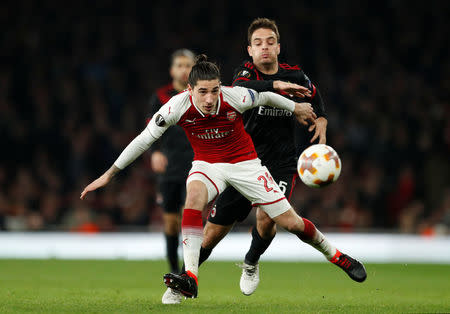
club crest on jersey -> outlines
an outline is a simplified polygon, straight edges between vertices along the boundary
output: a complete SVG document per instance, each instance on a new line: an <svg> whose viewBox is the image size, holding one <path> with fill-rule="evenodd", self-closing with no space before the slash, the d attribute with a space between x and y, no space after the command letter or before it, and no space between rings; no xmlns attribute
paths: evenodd
<svg viewBox="0 0 450 314"><path fill-rule="evenodd" d="M210 214L211 217L215 217L216 213L216 205L213 205L215 206L211 209Z"/></svg>
<svg viewBox="0 0 450 314"><path fill-rule="evenodd" d="M159 114L155 117L155 121L156 125L161 127L165 125L166 121L165 120L161 114Z"/></svg>
<svg viewBox="0 0 450 314"><path fill-rule="evenodd" d="M228 111L230 112L227 112L227 118L229 121L233 121L235 120L237 116L236 112L232 111Z"/></svg>

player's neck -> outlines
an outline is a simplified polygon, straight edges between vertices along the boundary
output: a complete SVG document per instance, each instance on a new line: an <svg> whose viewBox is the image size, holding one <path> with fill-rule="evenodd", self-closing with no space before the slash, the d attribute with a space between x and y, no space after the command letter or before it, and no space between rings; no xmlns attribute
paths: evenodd
<svg viewBox="0 0 450 314"><path fill-rule="evenodd" d="M272 75L277 73L278 71L278 62L274 62L276 63L266 64L261 64L255 65L258 71L259 71L264 74L268 75Z"/></svg>
<svg viewBox="0 0 450 314"><path fill-rule="evenodd" d="M174 80L172 83L174 88L177 92L181 92L185 90L186 88L187 90L187 85L185 85L179 82Z"/></svg>

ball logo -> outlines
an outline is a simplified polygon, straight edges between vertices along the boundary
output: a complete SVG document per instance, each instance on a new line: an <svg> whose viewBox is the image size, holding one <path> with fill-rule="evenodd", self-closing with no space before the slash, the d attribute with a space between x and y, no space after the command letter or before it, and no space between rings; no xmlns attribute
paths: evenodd
<svg viewBox="0 0 450 314"><path fill-rule="evenodd" d="M161 127L165 125L166 121L165 120L161 114L158 114L155 119L155 121L156 125Z"/></svg>
<svg viewBox="0 0 450 314"><path fill-rule="evenodd" d="M235 120L237 116L236 112L232 111L228 112L227 113L227 118L229 121L233 121Z"/></svg>

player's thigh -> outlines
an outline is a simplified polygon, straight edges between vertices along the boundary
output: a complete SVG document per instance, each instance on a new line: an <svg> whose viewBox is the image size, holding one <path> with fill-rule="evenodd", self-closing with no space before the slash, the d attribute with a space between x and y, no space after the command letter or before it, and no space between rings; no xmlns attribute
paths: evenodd
<svg viewBox="0 0 450 314"><path fill-rule="evenodd" d="M221 225L212 223L208 220L204 228L204 235L202 245L203 248L212 249L227 235L233 226L233 224L227 225Z"/></svg>
<svg viewBox="0 0 450 314"><path fill-rule="evenodd" d="M247 199L235 189L230 186L223 191L217 198L213 207L210 212L208 216L208 221L212 223L217 225L228 226L233 224L244 220L248 216L252 209L251 202Z"/></svg>
<svg viewBox="0 0 450 314"><path fill-rule="evenodd" d="M255 159L248 161L242 162L229 166L228 179L229 183L252 203L252 206L259 206L272 218L285 212L291 207L284 195L266 167L262 166L259 159Z"/></svg>
<svg viewBox="0 0 450 314"><path fill-rule="evenodd" d="M163 200L162 205L163 205L163 209L165 213L180 213L185 200L186 186L184 181L161 181L159 185L160 192Z"/></svg>
<svg viewBox="0 0 450 314"><path fill-rule="evenodd" d="M186 181L187 189L187 193L186 197L187 199L191 197L192 190L193 189L189 190L189 185L195 181L199 181L203 183L206 188L207 192L207 203L211 202L214 199L226 188L227 184L222 175L216 168L213 164L201 161L194 161Z"/></svg>

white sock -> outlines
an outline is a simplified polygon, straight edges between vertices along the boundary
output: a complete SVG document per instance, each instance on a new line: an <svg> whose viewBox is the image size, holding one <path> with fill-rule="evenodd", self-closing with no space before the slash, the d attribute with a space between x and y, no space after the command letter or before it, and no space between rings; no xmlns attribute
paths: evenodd
<svg viewBox="0 0 450 314"><path fill-rule="evenodd" d="M325 237L315 226L312 222L302 217L305 227L302 235L298 237L303 241L309 244L319 251L329 260L333 259L337 252L337 250Z"/></svg>
<svg viewBox="0 0 450 314"><path fill-rule="evenodd" d="M198 276L198 269L200 250L203 238L202 212L198 210L190 209L185 209L183 213L182 224L182 235L183 253L185 266L185 270L190 272L197 276Z"/></svg>

